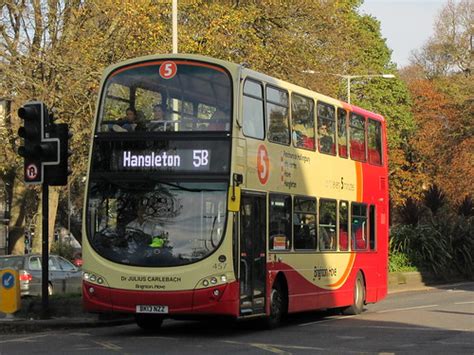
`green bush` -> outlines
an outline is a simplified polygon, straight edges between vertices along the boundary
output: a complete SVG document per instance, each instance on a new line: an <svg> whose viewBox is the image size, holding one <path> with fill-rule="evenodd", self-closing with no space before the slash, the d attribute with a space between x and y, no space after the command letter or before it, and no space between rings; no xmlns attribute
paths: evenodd
<svg viewBox="0 0 474 355"><path fill-rule="evenodd" d="M419 225L415 226L409 225L399 225L391 229L390 250L390 254L404 254L410 262L410 264L416 266L420 271L425 270L433 272L438 275L445 275L452 257L449 252L445 238L441 237L436 229L429 225Z"/></svg>
<svg viewBox="0 0 474 355"><path fill-rule="evenodd" d="M442 192L438 189L430 195L440 195L436 198L429 200L430 207L423 216L419 213L422 208L411 209L413 216L405 216L410 210L403 206L401 214L406 223L396 225L391 228L389 248L390 254L390 262L389 266L391 271L400 271L404 268L414 267L421 271L430 271L439 277L448 278L456 273L470 279L474 278L474 217L469 213L455 213L456 208L450 208L442 196ZM460 211L465 212L467 208L462 209L458 208L456 212ZM412 200L407 205L417 205Z"/></svg>

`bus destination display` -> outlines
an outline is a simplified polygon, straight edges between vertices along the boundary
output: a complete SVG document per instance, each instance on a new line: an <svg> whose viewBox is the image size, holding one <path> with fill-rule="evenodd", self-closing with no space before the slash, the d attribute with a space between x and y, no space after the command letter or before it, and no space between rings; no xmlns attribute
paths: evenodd
<svg viewBox="0 0 474 355"><path fill-rule="evenodd" d="M129 150L115 151L112 163L113 167L117 170L132 170L183 171L210 171L211 153L209 149L175 149L177 150L139 151Z"/></svg>

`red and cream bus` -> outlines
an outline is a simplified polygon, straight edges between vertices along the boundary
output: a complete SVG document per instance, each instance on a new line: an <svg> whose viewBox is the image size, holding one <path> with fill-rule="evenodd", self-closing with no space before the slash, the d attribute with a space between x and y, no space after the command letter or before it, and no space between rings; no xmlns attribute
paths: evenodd
<svg viewBox="0 0 474 355"><path fill-rule="evenodd" d="M84 270L83 293L85 309L92 312L123 312L135 314L138 325L144 328L159 327L164 318L175 318L220 315L240 318L264 316L269 326L276 326L284 314L319 309L336 308L347 313L359 314L365 304L380 301L387 293L388 191L387 176L386 125L383 117L337 100L231 63L203 56L180 54L143 57L118 64L107 69L102 81L91 149L84 217Z"/></svg>

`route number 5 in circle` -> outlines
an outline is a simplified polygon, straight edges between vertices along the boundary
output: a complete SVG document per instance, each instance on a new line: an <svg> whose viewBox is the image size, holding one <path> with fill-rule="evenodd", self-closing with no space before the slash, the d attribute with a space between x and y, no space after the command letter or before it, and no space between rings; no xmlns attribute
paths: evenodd
<svg viewBox="0 0 474 355"><path fill-rule="evenodd" d="M260 145L258 148L257 159L257 173L261 184L264 185L267 183L269 176L270 168L270 164L268 156L268 153L264 145Z"/></svg>
<svg viewBox="0 0 474 355"><path fill-rule="evenodd" d="M173 78L176 75L177 71L177 64L171 61L167 61L163 63L162 63L159 70L160 76L164 79L169 79Z"/></svg>

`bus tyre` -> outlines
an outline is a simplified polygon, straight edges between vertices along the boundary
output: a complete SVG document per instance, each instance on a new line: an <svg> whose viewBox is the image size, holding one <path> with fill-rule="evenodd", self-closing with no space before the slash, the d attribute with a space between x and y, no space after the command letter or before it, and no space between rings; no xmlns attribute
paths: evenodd
<svg viewBox="0 0 474 355"><path fill-rule="evenodd" d="M365 297L365 287L363 278L361 273L359 272L357 275L355 282L353 296L353 304L350 306L343 309L343 314L348 315L356 315L362 313L364 307Z"/></svg>
<svg viewBox="0 0 474 355"><path fill-rule="evenodd" d="M270 313L266 320L266 325L268 329L272 329L277 328L280 324L285 312L285 296L279 283L275 283L273 287L271 292L270 301Z"/></svg>
<svg viewBox="0 0 474 355"><path fill-rule="evenodd" d="M135 320L137 325L144 330L149 331L157 330L160 329L163 322L163 317L155 315L145 314L139 314L135 315Z"/></svg>

